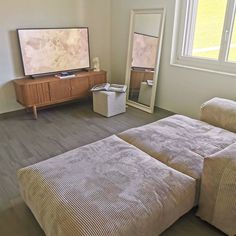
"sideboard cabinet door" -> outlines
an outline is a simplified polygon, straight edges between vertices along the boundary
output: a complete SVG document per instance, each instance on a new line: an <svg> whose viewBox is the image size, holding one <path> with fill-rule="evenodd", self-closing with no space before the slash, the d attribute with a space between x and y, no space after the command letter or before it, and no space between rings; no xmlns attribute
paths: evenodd
<svg viewBox="0 0 236 236"><path fill-rule="evenodd" d="M89 81L88 77L81 77L79 78L74 78L70 80L71 84L71 96L77 98L85 97L88 96L89 92Z"/></svg>
<svg viewBox="0 0 236 236"><path fill-rule="evenodd" d="M28 84L27 86L23 87L24 93L23 91L25 103L26 106L31 106L35 105L39 106L45 104L50 103L50 100L49 87L48 83L39 83L37 84Z"/></svg>
<svg viewBox="0 0 236 236"><path fill-rule="evenodd" d="M71 93L70 80L68 79L63 79L65 80L61 80L49 82L49 86L50 92L51 102L56 101L66 100L67 99L71 97Z"/></svg>

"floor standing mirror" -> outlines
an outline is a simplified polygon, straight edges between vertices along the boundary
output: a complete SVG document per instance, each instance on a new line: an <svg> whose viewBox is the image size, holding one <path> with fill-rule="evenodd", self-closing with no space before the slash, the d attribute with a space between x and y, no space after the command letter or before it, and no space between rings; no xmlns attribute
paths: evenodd
<svg viewBox="0 0 236 236"><path fill-rule="evenodd" d="M126 80L126 84L128 88L127 95L127 104L143 110L152 114L154 110L159 69L161 50L163 34L165 15L165 11L166 10L163 8L158 9L131 10L130 31L128 53L127 59Z"/></svg>

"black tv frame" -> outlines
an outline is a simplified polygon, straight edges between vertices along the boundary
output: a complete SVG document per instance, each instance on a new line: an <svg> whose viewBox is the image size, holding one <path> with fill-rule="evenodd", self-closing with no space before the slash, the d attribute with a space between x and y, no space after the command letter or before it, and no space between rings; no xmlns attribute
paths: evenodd
<svg viewBox="0 0 236 236"><path fill-rule="evenodd" d="M89 28L87 27L51 27L47 28L20 28L16 29L17 33L17 36L20 53L21 59L22 69L23 67L24 76L30 76L34 78L35 77L41 77L51 75L55 75L62 72L77 72L85 70L90 70L91 68L91 64L90 43L89 32ZM30 75L26 75L25 70L23 58L21 47L20 39L19 35L19 31L22 30L53 30L55 29L87 29L88 40L88 44L89 62L89 67L73 69L71 70L66 70L56 71L44 73L34 74Z"/></svg>

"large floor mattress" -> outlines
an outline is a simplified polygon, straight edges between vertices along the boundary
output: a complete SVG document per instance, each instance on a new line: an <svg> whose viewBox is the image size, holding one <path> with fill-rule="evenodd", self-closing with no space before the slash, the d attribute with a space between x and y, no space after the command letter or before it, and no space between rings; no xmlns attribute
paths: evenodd
<svg viewBox="0 0 236 236"><path fill-rule="evenodd" d="M121 138L127 142L137 147L158 160L171 167L183 173L192 177L197 180L200 180L202 173L204 157L211 155L224 149L235 142L236 142L236 134L220 128L213 126L201 121L193 119L180 115L176 115L169 117L144 126L128 130L118 135Z"/></svg>
<svg viewBox="0 0 236 236"><path fill-rule="evenodd" d="M31 210L47 236L145 236L157 236L193 207L194 203L196 181L191 177L174 170L133 146L115 136L111 137L83 147L73 150L61 155L31 166L19 170L18 175L22 197Z"/></svg>

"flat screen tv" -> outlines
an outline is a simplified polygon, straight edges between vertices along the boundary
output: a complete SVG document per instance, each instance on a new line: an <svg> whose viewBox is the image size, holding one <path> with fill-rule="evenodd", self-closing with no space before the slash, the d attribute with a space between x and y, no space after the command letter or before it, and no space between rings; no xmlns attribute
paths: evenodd
<svg viewBox="0 0 236 236"><path fill-rule="evenodd" d="M71 71L88 68L90 67L89 33L88 28L84 27L82 28L61 28L19 29L17 30L21 52L22 60L23 64L24 74L34 76L46 74L55 74L58 72Z"/></svg>
<svg viewBox="0 0 236 236"><path fill-rule="evenodd" d="M139 69L145 69L154 70L156 63L157 53L158 41L158 37L153 36L140 33L134 32L133 39L132 62L132 68Z"/></svg>

